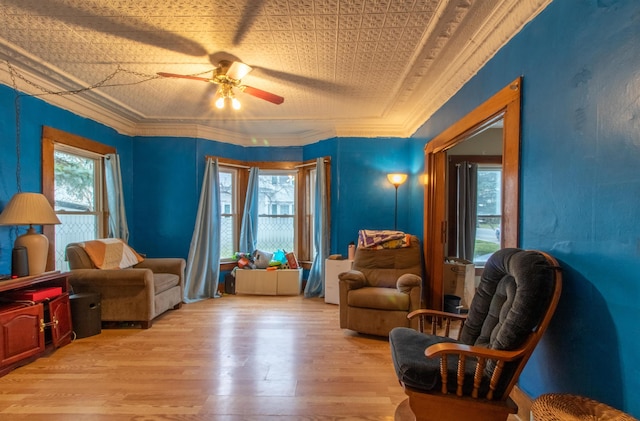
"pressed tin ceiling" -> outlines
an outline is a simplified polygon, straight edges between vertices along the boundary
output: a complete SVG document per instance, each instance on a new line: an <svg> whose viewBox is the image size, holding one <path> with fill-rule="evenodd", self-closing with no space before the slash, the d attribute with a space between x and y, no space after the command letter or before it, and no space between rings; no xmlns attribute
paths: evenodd
<svg viewBox="0 0 640 421"><path fill-rule="evenodd" d="M56 105L105 124L127 135L196 137L244 145L301 145L332 137L409 137L508 41L552 0L261 0L245 1L187 0L0 0L0 81ZM235 92L243 107L239 111L215 108L211 100L217 85L192 80L157 77L158 71L211 78L210 72L221 59L240 61L254 67L242 80L244 84L285 97L284 103L276 105L241 92ZM70 91L98 85L74 95L42 94L46 92Z"/></svg>

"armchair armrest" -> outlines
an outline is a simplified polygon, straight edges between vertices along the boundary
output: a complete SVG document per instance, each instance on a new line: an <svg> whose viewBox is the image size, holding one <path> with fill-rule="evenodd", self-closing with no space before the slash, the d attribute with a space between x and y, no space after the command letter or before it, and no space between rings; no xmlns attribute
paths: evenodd
<svg viewBox="0 0 640 421"><path fill-rule="evenodd" d="M408 314L407 316L410 320L415 317L434 317L432 316L443 318L449 318L453 320L466 320L468 314L451 313L437 310L429 309L418 309Z"/></svg>
<svg viewBox="0 0 640 421"><path fill-rule="evenodd" d="M77 269L70 271L69 281L74 285L92 286L92 289L107 287L111 288L116 287L138 286L143 287L149 285L153 290L153 274L151 270L143 268L131 268L126 270L116 269L111 270L91 269Z"/></svg>
<svg viewBox="0 0 640 421"><path fill-rule="evenodd" d="M506 362L514 360L523 354L523 349L511 350L497 350L483 347L449 342L447 343L439 343L429 346L425 351L425 355L430 358L453 354L469 356L486 359L492 359Z"/></svg>
<svg viewBox="0 0 640 421"><path fill-rule="evenodd" d="M129 268L108 270L96 269L75 269L69 272L69 282L73 289L74 293L80 293L87 292L100 294L102 303L102 320L118 320L147 321L152 319L155 314L154 298L155 294L154 276L152 270L145 268Z"/></svg>
<svg viewBox="0 0 640 421"><path fill-rule="evenodd" d="M418 317L418 330L424 333L425 322L430 322L431 326L431 335L437 335L437 325L444 324L444 329L443 336L450 336L451 322L454 321L461 321L460 327L459 327L457 340L458 340L468 314L460 314L428 309L418 309L408 314L407 318L411 320Z"/></svg>
<svg viewBox="0 0 640 421"><path fill-rule="evenodd" d="M474 375L474 383L471 397L478 398L479 387L488 361L496 362L490 377L489 391L487 392L486 399L492 400L501 375L505 363L522 357L526 349L524 347L514 350L498 350L456 343L439 343L429 346L425 351L425 356L432 358L440 357L440 373L442 384L442 393L447 393L448 361L447 356L452 355L458 355L457 374L457 389L456 394L461 397L462 394L466 361L466 357L472 357L472 359L477 359L477 363Z"/></svg>
<svg viewBox="0 0 640 421"><path fill-rule="evenodd" d="M182 283L186 262L181 258L146 258L141 262L132 267L137 269L142 268L150 269L153 273L171 273L179 276Z"/></svg>

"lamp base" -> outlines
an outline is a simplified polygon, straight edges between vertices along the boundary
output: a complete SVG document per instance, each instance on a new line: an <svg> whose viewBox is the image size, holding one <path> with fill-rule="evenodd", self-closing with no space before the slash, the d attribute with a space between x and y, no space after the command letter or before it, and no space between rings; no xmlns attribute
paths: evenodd
<svg viewBox="0 0 640 421"><path fill-rule="evenodd" d="M15 242L16 247L21 246L25 247L27 251L29 271L29 276L38 275L45 272L48 254L49 239L42 234L37 233L32 226L31 226L26 233L18 237Z"/></svg>

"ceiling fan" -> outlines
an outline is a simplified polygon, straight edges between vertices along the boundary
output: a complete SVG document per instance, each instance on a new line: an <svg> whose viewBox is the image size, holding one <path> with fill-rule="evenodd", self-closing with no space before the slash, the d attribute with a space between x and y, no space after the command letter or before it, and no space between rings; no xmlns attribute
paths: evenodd
<svg viewBox="0 0 640 421"><path fill-rule="evenodd" d="M165 77L180 78L200 81L212 83L218 85L217 96L215 103L218 108L224 108L225 102L230 102L234 109L240 109L240 103L235 97L234 88L253 96L278 105L284 102L284 98L275 94L249 86L241 84L241 79L253 70L250 66L238 61L221 60L218 65L213 71L212 78L206 78L197 76L158 72L159 76Z"/></svg>

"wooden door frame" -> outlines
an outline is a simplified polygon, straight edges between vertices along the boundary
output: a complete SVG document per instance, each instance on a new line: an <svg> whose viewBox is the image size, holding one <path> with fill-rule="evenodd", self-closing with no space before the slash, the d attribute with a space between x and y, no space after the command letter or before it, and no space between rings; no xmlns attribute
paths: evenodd
<svg viewBox="0 0 640 421"><path fill-rule="evenodd" d="M427 307L440 310L443 308L443 273L447 232L446 151L472 135L482 130L502 118L503 122L503 141L502 222L501 247L519 247L519 177L520 143L520 118L522 77L519 77L426 144L425 152L424 223L424 253L426 272L427 295L425 299Z"/></svg>

